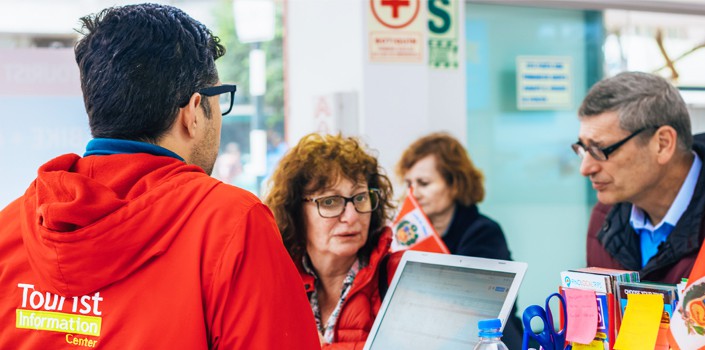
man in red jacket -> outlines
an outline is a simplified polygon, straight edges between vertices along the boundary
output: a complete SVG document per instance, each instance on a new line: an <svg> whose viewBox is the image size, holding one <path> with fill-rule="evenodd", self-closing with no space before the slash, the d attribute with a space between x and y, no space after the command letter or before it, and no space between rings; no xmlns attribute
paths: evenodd
<svg viewBox="0 0 705 350"><path fill-rule="evenodd" d="M705 178L701 161L705 155L705 147L693 143L689 114L678 90L663 78L646 73L628 72L601 81L591 88L579 110L580 125L579 140L572 148L582 159L580 170L583 175L589 177L600 201L593 210L588 230L587 245L587 265L640 271L642 280L676 283L689 275L704 237L703 214L705 210Z"/></svg>
<svg viewBox="0 0 705 350"><path fill-rule="evenodd" d="M84 347L111 349L319 349L315 323L298 273L283 245L271 212L256 197L243 190L222 183L209 176L219 148L222 115L230 111L235 85L221 85L214 62L225 50L207 28L175 7L146 4L112 8L82 19L84 34L75 49L92 136L83 157L73 154L62 155L39 167L38 175L25 194L0 212L0 318L4 324L0 333L0 349L79 349Z"/></svg>

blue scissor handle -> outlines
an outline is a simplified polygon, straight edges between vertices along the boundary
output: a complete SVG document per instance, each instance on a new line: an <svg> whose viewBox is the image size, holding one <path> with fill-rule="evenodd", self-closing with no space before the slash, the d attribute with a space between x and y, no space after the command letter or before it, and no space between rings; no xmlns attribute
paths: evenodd
<svg viewBox="0 0 705 350"><path fill-rule="evenodd" d="M566 337L566 330L568 326L567 313L566 306L566 302L563 296L559 293L553 293L547 297L546 301L545 310L548 323L549 331L552 336L555 349L563 349L565 343ZM560 330L556 331L554 320L552 312L550 308L550 299L556 296L559 300L559 308L561 312L563 321L563 326Z"/></svg>
<svg viewBox="0 0 705 350"><path fill-rule="evenodd" d="M548 320L548 325L555 348L556 349L563 349L565 342L566 333L566 329L568 329L568 312L566 309L565 298L559 293L553 293L546 298L546 316ZM563 320L563 327L557 331L555 325L550 303L553 297L557 297L559 302L558 306L560 309Z"/></svg>
<svg viewBox="0 0 705 350"><path fill-rule="evenodd" d="M531 305L525 309L523 315L524 331L523 344L522 349L528 349L528 342L530 338L536 340L544 350L555 350L554 343L551 334L552 331L550 330L546 312L541 306L535 305ZM540 333L534 333L531 326L531 321L534 317L538 317L543 322L544 328Z"/></svg>

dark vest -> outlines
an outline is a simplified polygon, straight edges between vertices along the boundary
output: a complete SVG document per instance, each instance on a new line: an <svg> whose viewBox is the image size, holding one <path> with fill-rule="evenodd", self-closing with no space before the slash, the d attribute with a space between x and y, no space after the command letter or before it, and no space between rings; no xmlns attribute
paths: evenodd
<svg viewBox="0 0 705 350"><path fill-rule="evenodd" d="M658 248L657 254L649 260L642 270L641 263L641 249L639 237L629 223L632 203L620 203L610 206L599 203L593 208L588 229L587 244L587 265L592 266L632 270L639 271L642 280L669 283L677 283L689 275L705 236L705 227L702 214L705 210L705 165L700 173L691 202L666 240ZM705 161L705 146L695 143L693 148L700 158Z"/></svg>

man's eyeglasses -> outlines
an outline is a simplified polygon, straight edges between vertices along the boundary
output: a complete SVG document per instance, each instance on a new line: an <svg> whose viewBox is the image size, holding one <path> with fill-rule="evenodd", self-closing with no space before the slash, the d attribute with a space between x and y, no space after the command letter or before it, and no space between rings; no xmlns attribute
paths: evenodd
<svg viewBox="0 0 705 350"><path fill-rule="evenodd" d="M328 196L312 198L303 198L303 202L316 202L318 213L322 218L334 218L340 216L344 211L348 202L352 202L355 209L358 213L368 213L374 211L379 205L379 189L369 189L368 191L357 193L350 197L346 197L339 195Z"/></svg>
<svg viewBox="0 0 705 350"><path fill-rule="evenodd" d="M219 101L221 112L223 116L227 115L232 109L233 104L234 100L234 94L236 91L236 85L226 84L222 84L222 85L205 88L198 90L201 95L209 97L219 95Z"/></svg>
<svg viewBox="0 0 705 350"><path fill-rule="evenodd" d="M577 142L571 145L574 152L582 159L585 157L586 152L590 154L595 160L602 161L606 161L609 155L615 151L624 144L631 139L642 132L648 129L659 128L655 126L651 126L638 129L631 134L625 138L609 146L602 148L595 145L590 145L586 146L580 141Z"/></svg>

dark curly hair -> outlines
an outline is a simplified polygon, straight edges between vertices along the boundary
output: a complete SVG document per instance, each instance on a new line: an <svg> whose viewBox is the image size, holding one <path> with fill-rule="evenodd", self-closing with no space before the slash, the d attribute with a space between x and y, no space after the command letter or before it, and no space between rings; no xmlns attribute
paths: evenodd
<svg viewBox="0 0 705 350"><path fill-rule="evenodd" d="M401 179L416 162L428 156L435 156L437 169L442 176L454 195L454 200L465 205L469 205L481 202L484 197L483 174L473 163L462 144L452 136L443 132L436 132L423 137L412 143L404 152L396 168L396 176Z"/></svg>
<svg viewBox="0 0 705 350"><path fill-rule="evenodd" d="M309 134L301 139L297 145L288 151L280 161L270 180L270 188L265 202L272 210L285 245L294 262L298 264L306 251L306 233L303 221L303 199L311 194L334 185L341 177L356 182L366 181L369 188L377 188L380 192L380 206L372 213L367 242L360 250L358 255L364 259L368 258L375 247L383 230L394 208L391 201L393 197L391 181L383 174L376 157L370 154L358 139L339 135L329 135Z"/></svg>
<svg viewBox="0 0 705 350"><path fill-rule="evenodd" d="M225 49L209 29L180 10L172 6L153 4L140 4L108 8L97 14L81 18L83 38L75 45L75 55L79 68L84 101L93 137L136 140L156 143L173 124L179 108L188 102L191 95L200 89L214 85L219 79L214 61L225 53ZM210 116L210 108L207 99L201 99L206 116Z"/></svg>

